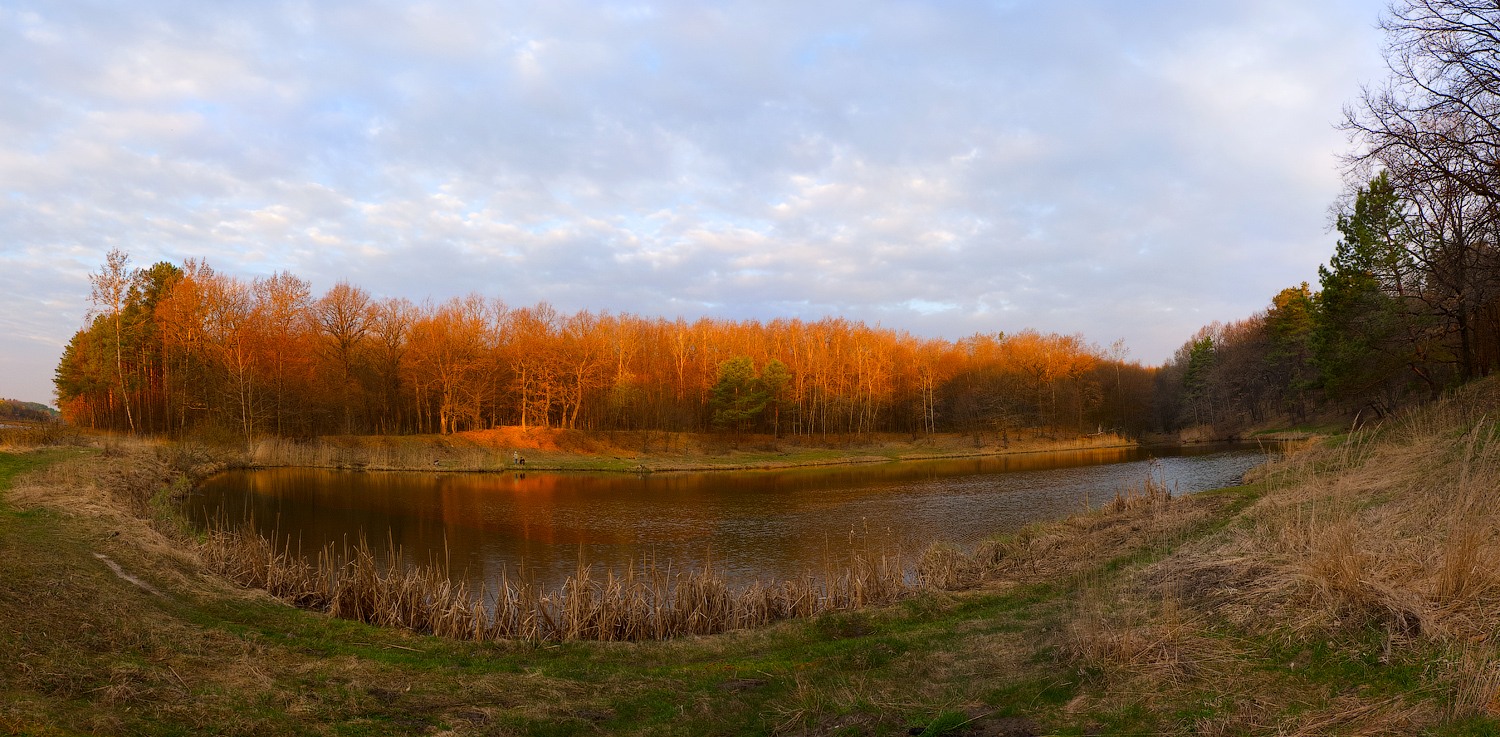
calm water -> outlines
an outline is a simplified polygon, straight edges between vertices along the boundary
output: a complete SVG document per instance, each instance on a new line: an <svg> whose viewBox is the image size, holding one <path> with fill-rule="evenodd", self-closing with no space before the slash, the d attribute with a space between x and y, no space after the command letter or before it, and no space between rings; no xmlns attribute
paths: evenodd
<svg viewBox="0 0 1500 737"><path fill-rule="evenodd" d="M706 563L736 582L783 579L822 569L830 554L839 557L853 535L911 547L939 540L966 544L1040 520L1058 518L1110 500L1118 489L1139 485L1150 473L1181 494L1232 485L1266 457L1260 448L1221 446L1179 449L1114 449L971 459L778 471L651 474L514 474L402 473L285 469L226 472L207 481L187 502L189 515L202 520L223 510L232 522L252 519L263 535L278 534L309 553L329 542L356 541L362 533L377 548L393 542L417 562L449 560L453 572L475 583L522 571L540 581L556 583L577 569L580 554L591 564L619 567L653 556L659 564L700 567Z"/></svg>

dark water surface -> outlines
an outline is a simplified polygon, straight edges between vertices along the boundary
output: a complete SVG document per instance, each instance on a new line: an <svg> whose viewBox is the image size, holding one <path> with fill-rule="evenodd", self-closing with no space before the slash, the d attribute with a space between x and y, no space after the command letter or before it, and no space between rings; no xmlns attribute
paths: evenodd
<svg viewBox="0 0 1500 737"><path fill-rule="evenodd" d="M393 542L414 562L449 561L452 572L476 584L520 571L554 585L576 570L581 553L590 564L619 568L652 556L659 565L713 568L733 581L780 580L822 570L829 557L842 561L851 541L914 548L938 540L967 544L1041 520L1056 519L1111 500L1118 489L1141 485L1149 474L1182 494L1236 484L1246 470L1266 460L1259 446L1220 446L1187 448L1109 449L952 460L747 472L628 474L374 472L289 469L226 472L209 479L187 502L188 515L201 521L222 511L232 523L251 519L263 535L277 534L310 555L327 543L355 542L362 534L378 550Z"/></svg>

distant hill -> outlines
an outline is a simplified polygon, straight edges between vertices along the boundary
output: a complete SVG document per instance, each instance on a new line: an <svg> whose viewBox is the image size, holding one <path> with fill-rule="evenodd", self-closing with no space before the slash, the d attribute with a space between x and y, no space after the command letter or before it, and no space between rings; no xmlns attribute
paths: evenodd
<svg viewBox="0 0 1500 737"><path fill-rule="evenodd" d="M6 420L29 421L50 421L59 418L59 412L46 405L33 402L24 402L19 400L0 398L0 421Z"/></svg>

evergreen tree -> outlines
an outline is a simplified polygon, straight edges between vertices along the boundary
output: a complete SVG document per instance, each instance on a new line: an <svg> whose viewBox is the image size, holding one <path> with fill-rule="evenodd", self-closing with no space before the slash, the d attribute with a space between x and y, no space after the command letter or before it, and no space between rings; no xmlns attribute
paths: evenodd
<svg viewBox="0 0 1500 737"><path fill-rule="evenodd" d="M1317 387L1320 378L1313 360L1313 346L1316 323L1317 299L1305 281L1300 286L1285 288L1273 298L1271 308L1266 312L1265 323L1269 346L1265 360L1268 379L1279 389L1284 407L1299 419L1305 418L1309 403L1307 395Z"/></svg>
<svg viewBox="0 0 1500 737"><path fill-rule="evenodd" d="M764 383L756 374L752 360L748 357L740 356L722 362L719 367L718 379L712 389L713 426L720 429L745 430L761 416L770 398Z"/></svg>
<svg viewBox="0 0 1500 737"><path fill-rule="evenodd" d="M1213 406L1214 386L1212 372L1216 360L1214 340L1211 336L1206 335L1191 342L1188 350L1183 381L1184 387L1184 398L1192 412L1194 425L1213 422Z"/></svg>
<svg viewBox="0 0 1500 737"><path fill-rule="evenodd" d="M771 422L773 434L777 437L781 436L780 421L781 407L787 402L787 396L791 385L792 375L788 366L780 360L772 359L766 364L761 373L760 380L765 392L771 411Z"/></svg>
<svg viewBox="0 0 1500 737"><path fill-rule="evenodd" d="M1336 226L1342 236L1328 265L1319 267L1321 289L1316 302L1316 324L1312 339L1315 362L1325 390L1331 398L1369 402L1382 412L1391 408L1391 385L1402 383L1405 366L1413 365L1414 349L1403 324L1404 308L1400 297L1407 256L1402 244L1406 226L1401 201L1384 171L1358 192L1352 213L1339 216Z"/></svg>

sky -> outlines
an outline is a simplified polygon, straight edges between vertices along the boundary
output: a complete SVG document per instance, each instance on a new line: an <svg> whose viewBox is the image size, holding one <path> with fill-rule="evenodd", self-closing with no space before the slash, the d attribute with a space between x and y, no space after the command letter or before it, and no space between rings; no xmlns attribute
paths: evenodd
<svg viewBox="0 0 1500 737"><path fill-rule="evenodd" d="M88 317L90 276L117 247L138 267L195 258L245 280L287 270L311 282L315 296L344 279L378 296L438 301L474 292L508 303L667 317L755 319L838 316L941 339L1031 329L1081 335L1102 346L1123 338L1131 359L1158 365L1205 323L1247 318L1284 287L1312 281L1335 246L1329 211L1347 187L1339 158L1351 145L1337 127L1344 106L1384 77L1379 0L1051 0L941 1L425 2L0 1L0 396L52 403L52 375L63 346Z"/></svg>

